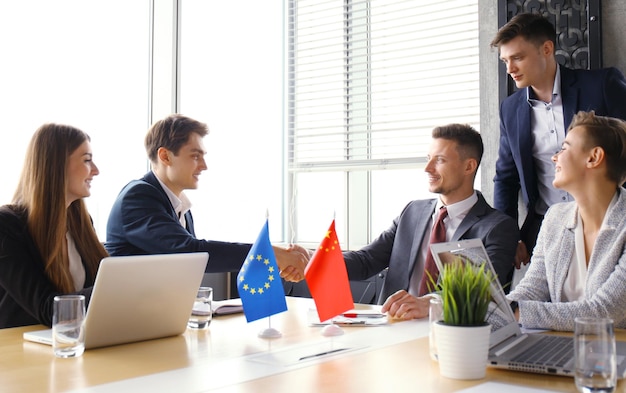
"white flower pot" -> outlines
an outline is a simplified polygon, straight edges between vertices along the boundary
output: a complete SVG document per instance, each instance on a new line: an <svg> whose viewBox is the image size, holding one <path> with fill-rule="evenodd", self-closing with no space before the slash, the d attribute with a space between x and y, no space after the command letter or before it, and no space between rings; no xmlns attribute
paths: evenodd
<svg viewBox="0 0 626 393"><path fill-rule="evenodd" d="M436 322L434 326L440 374L445 377L456 379L479 379L484 378L486 371L488 352L489 349L490 325L473 327L461 326L452 326L446 325L441 322Z"/></svg>

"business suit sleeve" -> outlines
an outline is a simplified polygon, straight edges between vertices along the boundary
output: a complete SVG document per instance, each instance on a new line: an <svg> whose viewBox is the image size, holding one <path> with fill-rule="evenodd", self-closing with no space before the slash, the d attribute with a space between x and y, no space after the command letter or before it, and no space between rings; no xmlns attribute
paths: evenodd
<svg viewBox="0 0 626 393"><path fill-rule="evenodd" d="M607 104L609 116L619 118L626 121L626 79L622 73L617 69L612 67L607 70L607 76L604 80L605 101Z"/></svg>
<svg viewBox="0 0 626 393"><path fill-rule="evenodd" d="M500 132L498 156L496 163L496 173L494 179L494 207L516 220L518 216L518 195L520 188L520 180L518 170L515 162L511 145L511 141L514 137L514 130L509 129L513 120L508 118L512 116L511 104L505 101L500 106Z"/></svg>
<svg viewBox="0 0 626 393"><path fill-rule="evenodd" d="M393 246L399 218L395 219L390 227L384 231L373 241L359 250L344 252L344 258L348 274L350 280L364 280L380 272L389 266Z"/></svg>
<svg viewBox="0 0 626 393"><path fill-rule="evenodd" d="M177 219L171 215L169 203L152 185L144 182L138 182L125 190L119 195L111 214L108 233L119 231L114 237L123 237L125 241L144 254L180 253L205 251L209 252L209 260L206 271L211 272L238 271L250 248L250 244L210 241L195 238L191 233L181 226Z"/></svg>
<svg viewBox="0 0 626 393"><path fill-rule="evenodd" d="M482 240L500 282L506 292L508 292L514 269L514 259L519 237L519 230L515 221L511 218L494 210L490 218L486 218L479 223L488 229Z"/></svg>

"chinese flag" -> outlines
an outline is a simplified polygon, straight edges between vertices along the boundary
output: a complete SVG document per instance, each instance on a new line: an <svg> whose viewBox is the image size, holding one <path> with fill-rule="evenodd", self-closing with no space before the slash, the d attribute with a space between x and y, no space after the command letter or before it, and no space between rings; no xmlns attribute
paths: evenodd
<svg viewBox="0 0 626 393"><path fill-rule="evenodd" d="M333 220L322 242L305 269L305 278L312 296L315 302L319 318L321 322L325 321L354 308L354 304L345 264L336 233L335 228L335 221Z"/></svg>

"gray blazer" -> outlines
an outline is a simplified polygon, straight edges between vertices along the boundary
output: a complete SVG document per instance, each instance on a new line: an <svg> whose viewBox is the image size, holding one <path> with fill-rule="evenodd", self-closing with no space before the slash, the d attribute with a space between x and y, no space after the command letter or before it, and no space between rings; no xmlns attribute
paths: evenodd
<svg viewBox="0 0 626 393"><path fill-rule="evenodd" d="M573 330L575 316L608 317L613 319L616 328L626 328L626 190L619 188L617 203L606 213L607 217L606 225L600 230L589 262L584 301L563 302L563 287L575 247L575 238L574 229L576 224L577 206L575 202L560 203L552 206L544 218L530 266L524 277L508 296L509 300L519 302L520 321L524 327L569 331Z"/></svg>
<svg viewBox="0 0 626 393"><path fill-rule="evenodd" d="M410 202L387 230L380 234L378 238L360 250L343 252L350 280L365 280L389 267L378 301L379 305L392 294L401 289L407 290L410 278L418 257L420 247L436 205L436 198L426 200L417 200ZM510 281L513 271L513 264L519 233L517 224L513 219L489 206L480 192L477 191L478 200L468 213L453 236L452 241L462 239L481 238L503 286Z"/></svg>

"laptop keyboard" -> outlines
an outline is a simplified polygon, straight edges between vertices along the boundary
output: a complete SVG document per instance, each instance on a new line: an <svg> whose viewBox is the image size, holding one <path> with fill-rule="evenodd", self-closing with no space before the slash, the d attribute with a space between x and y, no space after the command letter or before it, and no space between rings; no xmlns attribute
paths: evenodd
<svg viewBox="0 0 626 393"><path fill-rule="evenodd" d="M543 336L530 347L523 352L514 357L511 361L526 364L530 364L547 366L562 367L574 357L574 347L572 337L552 336Z"/></svg>

